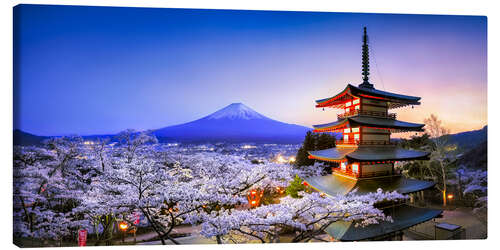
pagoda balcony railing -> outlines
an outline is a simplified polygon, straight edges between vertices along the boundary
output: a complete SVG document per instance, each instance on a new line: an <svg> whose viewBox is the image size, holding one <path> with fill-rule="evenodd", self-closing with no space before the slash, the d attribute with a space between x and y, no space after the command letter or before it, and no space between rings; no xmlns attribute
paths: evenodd
<svg viewBox="0 0 500 250"><path fill-rule="evenodd" d="M358 172L354 172L351 170L343 170L340 168L337 168L333 169L333 171L341 174L355 177L359 177L359 173Z"/></svg>
<svg viewBox="0 0 500 250"><path fill-rule="evenodd" d="M396 141L378 140L357 140L351 139L349 140L336 140L336 145L394 145L392 146L397 145L397 142Z"/></svg>
<svg viewBox="0 0 500 250"><path fill-rule="evenodd" d="M359 174L358 172L354 172L351 170L343 170L340 168L334 168L333 171L337 173L354 177L363 178L369 178L385 176L391 176L400 175L402 174L398 171L379 171L363 173Z"/></svg>
<svg viewBox="0 0 500 250"><path fill-rule="evenodd" d="M392 171L375 171L377 172L372 172L362 173L360 176L360 177L365 178L377 177L384 176L389 176L393 175Z"/></svg>
<svg viewBox="0 0 500 250"><path fill-rule="evenodd" d="M396 113L390 113L378 111L355 110L351 110L351 111L336 115L339 120L342 119L353 116L359 115L366 116L379 117L383 118L396 119Z"/></svg>

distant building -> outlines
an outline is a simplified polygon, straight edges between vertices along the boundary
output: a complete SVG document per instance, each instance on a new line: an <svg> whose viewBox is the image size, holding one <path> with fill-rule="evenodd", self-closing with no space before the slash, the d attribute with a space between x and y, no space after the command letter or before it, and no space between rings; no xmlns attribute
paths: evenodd
<svg viewBox="0 0 500 250"><path fill-rule="evenodd" d="M396 143L390 140L391 133L415 131L423 131L424 124L411 123L397 120L396 114L387 112L391 109L420 104L420 97L409 96L378 90L369 81L369 62L368 39L365 26L364 31L362 50L362 68L363 82L357 87L350 84L340 93L332 97L315 101L318 108L334 108L344 110L342 114L337 115L337 120L333 122L314 126L314 132L339 132L343 135L334 148L309 152L309 158L329 162L338 162L340 167L334 168L331 175L308 178L304 181L313 188L328 195L345 194L355 190L360 194L376 192L378 188L388 191L396 191L403 194L413 194L434 187L434 182L403 178L394 168L394 164L400 161L421 160L428 160L430 153L421 151L407 150L396 147ZM384 214L392 216L394 222L383 222L365 227L355 227L352 222L335 222L326 230L335 240L344 241L375 240L385 240L402 239L402 230L442 215L442 210L420 208L405 204L394 204L384 209Z"/></svg>

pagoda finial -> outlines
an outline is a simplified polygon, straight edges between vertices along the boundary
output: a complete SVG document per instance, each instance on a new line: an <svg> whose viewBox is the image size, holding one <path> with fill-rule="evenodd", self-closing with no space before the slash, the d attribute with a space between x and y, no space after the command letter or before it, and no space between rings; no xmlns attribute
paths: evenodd
<svg viewBox="0 0 500 250"><path fill-rule="evenodd" d="M373 88L373 85L369 83L369 57L368 38L366 28L365 26L364 29L363 39L362 52L362 67L363 83L359 85L359 87L372 88Z"/></svg>

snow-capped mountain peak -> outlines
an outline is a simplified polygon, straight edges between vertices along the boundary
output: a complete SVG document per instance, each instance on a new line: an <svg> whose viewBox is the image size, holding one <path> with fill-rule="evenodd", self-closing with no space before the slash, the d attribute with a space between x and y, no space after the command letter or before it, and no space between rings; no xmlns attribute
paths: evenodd
<svg viewBox="0 0 500 250"><path fill-rule="evenodd" d="M260 114L249 107L241 103L233 103L205 117L204 119L229 119L233 120L240 119L246 120L259 119L270 119Z"/></svg>
<svg viewBox="0 0 500 250"><path fill-rule="evenodd" d="M193 142L241 142L276 143L301 143L306 132L310 130L309 128L297 125L280 122L272 119L260 114L249 107L241 103L233 103L211 114L200 119L185 123L162 128L154 131L154 134L158 137L160 141Z"/></svg>

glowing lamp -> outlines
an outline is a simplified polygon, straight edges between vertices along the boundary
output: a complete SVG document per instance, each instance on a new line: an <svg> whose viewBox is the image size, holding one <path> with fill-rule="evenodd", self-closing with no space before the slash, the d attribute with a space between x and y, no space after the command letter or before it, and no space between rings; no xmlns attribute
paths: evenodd
<svg viewBox="0 0 500 250"><path fill-rule="evenodd" d="M453 199L454 195L452 194L448 194L447 198L449 199Z"/></svg>
<svg viewBox="0 0 500 250"><path fill-rule="evenodd" d="M251 194L254 195L256 194L256 191L251 191Z"/></svg>
<svg viewBox="0 0 500 250"><path fill-rule="evenodd" d="M279 163L285 163L286 162L285 158L281 155L280 154L277 158L276 162Z"/></svg>
<svg viewBox="0 0 500 250"><path fill-rule="evenodd" d="M119 223L119 227L122 231L126 231L127 230L129 226L127 225L129 224L124 221L123 221Z"/></svg>
<svg viewBox="0 0 500 250"><path fill-rule="evenodd" d="M252 200L251 203L252 205L256 205L256 201L254 200Z"/></svg>
<svg viewBox="0 0 500 250"><path fill-rule="evenodd" d="M305 186L308 186L308 183L304 181L302 184Z"/></svg>

